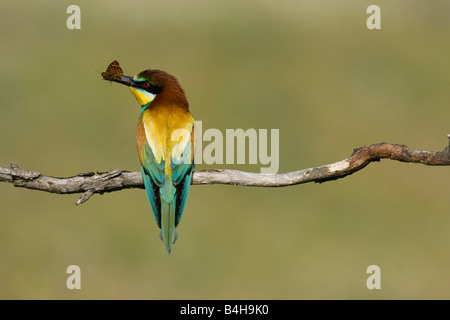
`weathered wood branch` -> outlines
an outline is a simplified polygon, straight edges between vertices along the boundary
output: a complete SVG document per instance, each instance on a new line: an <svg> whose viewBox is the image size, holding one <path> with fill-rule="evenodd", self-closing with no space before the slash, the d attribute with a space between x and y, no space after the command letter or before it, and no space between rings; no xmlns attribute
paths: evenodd
<svg viewBox="0 0 450 320"><path fill-rule="evenodd" d="M235 170L214 170L194 171L192 185L211 184L225 184L245 186L276 187L295 185L310 182L320 183L342 178L362 169L372 162L387 159L411 163L419 163L432 166L450 166L450 145L441 151L424 151L411 149L401 145L386 143L380 143L357 148L349 158L335 163L314 167L293 172L276 174L264 174L244 172ZM89 172L70 177L64 178L45 176L39 172L22 170L13 162L10 167L0 167L0 182L11 182L14 186L61 194L83 193L76 204L80 204L86 201L95 193L101 194L131 188L144 188L141 172L133 172L117 169L102 173ZM448 137L450 143L450 135Z"/></svg>

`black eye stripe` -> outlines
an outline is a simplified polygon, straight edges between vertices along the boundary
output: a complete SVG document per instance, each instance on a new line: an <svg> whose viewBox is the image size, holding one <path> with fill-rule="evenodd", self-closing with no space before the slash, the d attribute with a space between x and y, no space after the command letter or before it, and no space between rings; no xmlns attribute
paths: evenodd
<svg viewBox="0 0 450 320"><path fill-rule="evenodd" d="M158 94L162 92L162 88L151 83L152 82L144 81L135 81L136 87L137 87L153 94Z"/></svg>

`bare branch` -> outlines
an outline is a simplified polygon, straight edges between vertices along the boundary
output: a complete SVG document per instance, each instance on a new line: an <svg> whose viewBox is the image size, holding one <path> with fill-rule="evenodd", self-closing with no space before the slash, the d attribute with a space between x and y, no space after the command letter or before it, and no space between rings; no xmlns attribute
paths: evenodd
<svg viewBox="0 0 450 320"><path fill-rule="evenodd" d="M275 187L289 186L311 182L321 183L342 178L362 169L371 162L389 159L402 162L417 163L433 166L450 166L450 145L442 151L425 151L410 149L405 146L386 143L379 143L355 149L352 155L347 159L331 164L319 166L293 172L278 174L264 174L245 172L234 170L207 170L194 172L192 184L196 185L207 184L225 184L246 186ZM101 194L131 188L144 188L141 172L132 172L116 169L102 173L91 172L77 175L72 177L64 178L45 176L38 172L21 169L13 162L10 167L0 167L0 182L11 182L14 186L61 194L84 193L76 203L78 205L85 202L95 193ZM450 135L448 137L450 143Z"/></svg>

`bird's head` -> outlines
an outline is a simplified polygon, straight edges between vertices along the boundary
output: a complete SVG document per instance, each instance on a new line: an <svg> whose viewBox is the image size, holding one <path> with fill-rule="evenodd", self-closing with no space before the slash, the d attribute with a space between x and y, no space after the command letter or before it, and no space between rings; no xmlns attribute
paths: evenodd
<svg viewBox="0 0 450 320"><path fill-rule="evenodd" d="M128 76L118 73L110 73L106 72L102 73L103 79L123 84L129 87L132 93L136 98L141 106L142 107L148 106L157 96L164 96L165 100L177 100L176 102L180 103L181 102L187 106L187 102L183 91L176 78L162 70L149 69L139 73L133 77Z"/></svg>

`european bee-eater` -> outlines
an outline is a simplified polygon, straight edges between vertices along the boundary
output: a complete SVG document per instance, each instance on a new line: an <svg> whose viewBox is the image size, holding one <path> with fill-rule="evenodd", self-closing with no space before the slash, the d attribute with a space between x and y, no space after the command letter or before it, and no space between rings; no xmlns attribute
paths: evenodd
<svg viewBox="0 0 450 320"><path fill-rule="evenodd" d="M141 108L137 129L137 146L145 188L158 226L161 230L160 236L169 254L177 236L176 227L180 221L190 188L194 164L194 119L189 110L188 103L183 90L174 76L160 70L149 69L141 72L133 77L125 76L115 60L102 75L104 79L127 85L140 104Z"/></svg>

